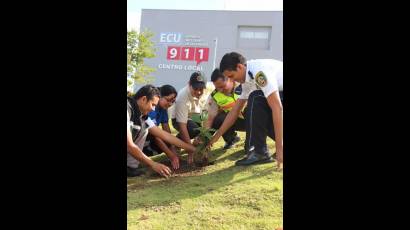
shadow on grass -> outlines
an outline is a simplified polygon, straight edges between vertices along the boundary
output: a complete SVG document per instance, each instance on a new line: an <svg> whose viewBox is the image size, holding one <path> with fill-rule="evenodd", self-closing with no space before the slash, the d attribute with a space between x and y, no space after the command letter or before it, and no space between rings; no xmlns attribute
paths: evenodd
<svg viewBox="0 0 410 230"><path fill-rule="evenodd" d="M245 155L245 151L246 150L242 149L240 150L239 150L233 153L227 155L221 158L217 158L216 160L217 164L218 162L222 162L226 160L229 160L234 161L242 159Z"/></svg>

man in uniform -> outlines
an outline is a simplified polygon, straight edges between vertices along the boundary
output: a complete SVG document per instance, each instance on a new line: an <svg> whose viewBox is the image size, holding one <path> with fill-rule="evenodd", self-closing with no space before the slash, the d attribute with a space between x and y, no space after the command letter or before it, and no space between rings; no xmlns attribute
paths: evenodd
<svg viewBox="0 0 410 230"><path fill-rule="evenodd" d="M212 72L211 79L216 89L211 93L208 99L207 105L208 115L208 119L205 124L206 128L210 128L219 129L223 123L229 111L231 111L239 97L241 90L239 86L235 84L234 80L227 78L220 72L219 67ZM228 129L222 136L225 142L224 149L230 149L236 143L240 141L240 138L235 131L245 131L245 121L241 111L241 113L236 121L233 126Z"/></svg>
<svg viewBox="0 0 410 230"><path fill-rule="evenodd" d="M267 148L266 139L267 135L275 141L276 151L276 159L280 170L283 166L283 111L280 91L283 91L283 62L271 59L260 59L247 61L240 53L232 52L224 55L220 64L220 70L226 77L234 80L242 84L242 93L235 105L229 113L222 125L212 138L208 146L212 146L235 122L246 102L248 102L247 109L245 116L246 124L246 137L245 150L247 153L246 157L236 162L236 165L247 165L272 162L273 159Z"/></svg>

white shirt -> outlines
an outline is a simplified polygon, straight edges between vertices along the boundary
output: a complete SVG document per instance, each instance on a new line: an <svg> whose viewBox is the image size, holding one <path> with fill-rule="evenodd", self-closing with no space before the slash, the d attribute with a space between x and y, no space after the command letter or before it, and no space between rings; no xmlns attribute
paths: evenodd
<svg viewBox="0 0 410 230"><path fill-rule="evenodd" d="M146 127L147 125L147 129L149 129L155 126L156 126L154 122L148 117L145 121L144 120ZM128 129L132 130L131 129L134 125L134 124L130 119L130 115L127 110L127 129ZM143 119L140 120L143 121Z"/></svg>
<svg viewBox="0 0 410 230"><path fill-rule="evenodd" d="M194 114L201 114L203 105L201 105L200 100L196 98L193 97L189 89L189 86L186 86L179 91L176 99L174 108L173 108L171 117L172 119L176 118L176 121L182 123L187 123L188 119L190 119L193 113Z"/></svg>
<svg viewBox="0 0 410 230"><path fill-rule="evenodd" d="M216 103L212 96L213 95L209 95L208 100L207 98L206 109L208 111L208 115L211 116L215 116L217 115L219 111L219 107Z"/></svg>
<svg viewBox="0 0 410 230"><path fill-rule="evenodd" d="M146 138L148 134L148 130L153 127L156 126L155 124L149 117L145 120L140 117L141 126L134 124L130 119L130 115L127 109L127 127L132 133L132 129L139 129L140 131L137 138L135 139L134 143L139 147L141 151L143 150ZM128 152L127 153L127 166L133 168L137 168L139 165L139 161L132 156L133 155Z"/></svg>
<svg viewBox="0 0 410 230"><path fill-rule="evenodd" d="M255 90L261 89L263 92L266 98L271 94L276 91L283 91L283 62L278 60L270 59L255 59L247 62L247 69L245 83L242 84L242 93L239 99L243 99L247 100L251 92ZM252 75L250 77L249 73Z"/></svg>

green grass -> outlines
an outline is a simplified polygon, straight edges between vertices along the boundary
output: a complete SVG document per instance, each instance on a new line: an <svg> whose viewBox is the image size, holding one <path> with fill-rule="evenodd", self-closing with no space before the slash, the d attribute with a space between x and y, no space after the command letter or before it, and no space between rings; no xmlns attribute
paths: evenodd
<svg viewBox="0 0 410 230"><path fill-rule="evenodd" d="M227 151L221 150L224 142L221 138L214 146L210 157L210 161L216 160L214 164L196 171L186 173L166 179L158 177L151 171L141 177L128 179L127 208L128 229L214 229L274 229L282 226L282 203L283 199L282 172L276 171L276 163L247 166L235 166L234 162L244 156L243 143L245 134L239 131L242 141L233 148ZM157 161L165 160L166 156L162 154L152 158ZM268 138L269 149L274 153L274 142ZM186 153L181 157L186 160Z"/></svg>

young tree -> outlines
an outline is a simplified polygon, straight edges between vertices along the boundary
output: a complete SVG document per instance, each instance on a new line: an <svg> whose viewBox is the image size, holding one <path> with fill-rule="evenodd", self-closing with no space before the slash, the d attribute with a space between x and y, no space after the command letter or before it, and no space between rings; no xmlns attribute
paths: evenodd
<svg viewBox="0 0 410 230"><path fill-rule="evenodd" d="M145 30L139 33L135 31L131 31L127 32L127 72L131 78L127 78L127 86L131 86L135 83L149 83L153 77L148 75L156 70L155 69L144 64L144 58L151 58L155 57L155 51L154 44L151 40L153 33L147 30Z"/></svg>

